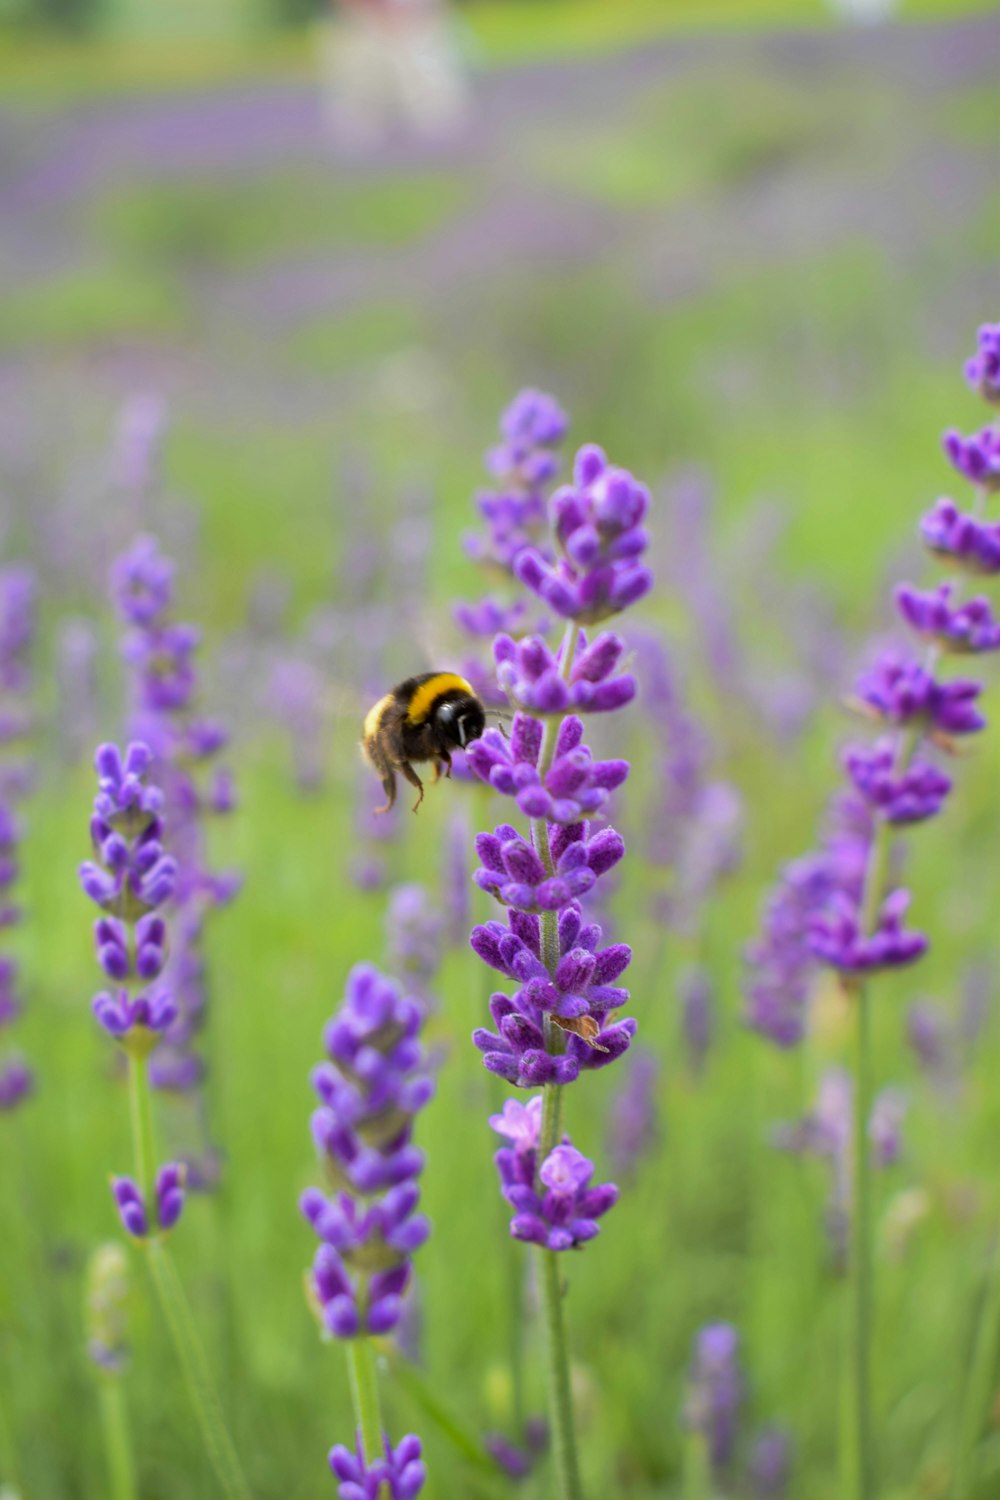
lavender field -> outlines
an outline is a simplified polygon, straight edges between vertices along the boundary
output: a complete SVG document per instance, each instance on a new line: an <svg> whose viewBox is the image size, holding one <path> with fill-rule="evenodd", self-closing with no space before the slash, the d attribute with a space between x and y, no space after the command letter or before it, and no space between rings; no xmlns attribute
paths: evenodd
<svg viewBox="0 0 1000 1500"><path fill-rule="evenodd" d="M319 28L237 46L0 37L0 1382L0 1500L192 1500L335 1496L348 1500L993 1500L1000 1495L1000 975L994 580L1000 573L1000 135L996 88L1000 10L943 3L870 25L801 5L622 13L621 31L568 4L471 8L454 31L449 106L410 99L405 68L391 119ZM393 685L432 671L400 701L413 745L392 810L358 742L388 734Z"/></svg>

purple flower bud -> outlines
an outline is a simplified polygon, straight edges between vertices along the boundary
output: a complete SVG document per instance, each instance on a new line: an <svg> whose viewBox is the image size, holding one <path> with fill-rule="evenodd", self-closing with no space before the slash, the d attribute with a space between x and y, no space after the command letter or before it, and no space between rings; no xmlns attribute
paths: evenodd
<svg viewBox="0 0 1000 1500"><path fill-rule="evenodd" d="M882 739L872 748L851 747L844 754L844 765L856 788L876 813L892 824L900 825L923 821L939 812L952 785L951 779L927 762L914 761L900 773L896 773L896 748L891 740Z"/></svg>
<svg viewBox="0 0 1000 1500"><path fill-rule="evenodd" d="M935 642L944 651L960 654L979 653L1000 649L1000 622L995 619L990 602L982 595L952 605L953 586L945 582L932 591L922 592L904 584L896 589L895 598L900 614L924 639Z"/></svg>
<svg viewBox="0 0 1000 1500"><path fill-rule="evenodd" d="M329 1465L338 1485L339 1500L415 1500L425 1482L426 1470L421 1458L421 1445L418 1438L411 1435L404 1437L394 1449L383 1434L384 1456L366 1457L359 1431L355 1451L339 1445L330 1450Z"/></svg>
<svg viewBox="0 0 1000 1500"><path fill-rule="evenodd" d="M624 706L635 696L636 684L631 674L612 675L625 647L620 637L608 633L598 637L593 644L577 656L566 679L561 670L562 650L554 655L539 636L530 636L516 643L509 635L499 635L494 643L498 683L517 707L532 713L545 715L612 711Z"/></svg>
<svg viewBox="0 0 1000 1500"><path fill-rule="evenodd" d="M942 444L946 455L957 471L972 483L990 491L1000 490L1000 434L994 426L988 425L979 432L966 437L953 428L944 434Z"/></svg>
<svg viewBox="0 0 1000 1500"><path fill-rule="evenodd" d="M965 372L969 385L987 401L993 403L1000 403L1000 324L981 326L978 333L978 346L976 354L966 363Z"/></svg>
<svg viewBox="0 0 1000 1500"><path fill-rule="evenodd" d="M146 626L155 622L173 605L174 565L160 553L158 542L153 536L140 536L112 565L111 588L115 604L122 616L135 625Z"/></svg>
<svg viewBox="0 0 1000 1500"><path fill-rule="evenodd" d="M928 946L926 936L917 932L904 931L902 923L911 899L909 893L900 889L888 896L882 905L875 932L869 937L862 932L858 911L847 896L837 892L824 915L815 916L810 925L811 949L819 959L844 972L862 974L885 968L906 966L920 958Z"/></svg>
<svg viewBox="0 0 1000 1500"><path fill-rule="evenodd" d="M940 499L920 522L920 534L927 547L943 561L966 572L994 576L1000 569L1000 525L985 523L970 515L962 513L951 499Z"/></svg>
<svg viewBox="0 0 1000 1500"><path fill-rule="evenodd" d="M975 704L982 689L978 682L960 679L939 683L927 669L916 663L885 654L858 680L857 693L860 706L866 711L890 724L919 726L930 736L939 738L945 746L954 737L976 732L985 726L985 719Z"/></svg>

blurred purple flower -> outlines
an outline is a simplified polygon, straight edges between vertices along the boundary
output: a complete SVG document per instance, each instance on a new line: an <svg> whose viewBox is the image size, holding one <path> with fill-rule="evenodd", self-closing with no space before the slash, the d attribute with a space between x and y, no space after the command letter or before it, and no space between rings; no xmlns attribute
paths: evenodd
<svg viewBox="0 0 1000 1500"><path fill-rule="evenodd" d="M1000 569L1000 525L982 522L977 517L961 512L952 500L943 497L920 521L920 535L929 550L943 562L964 572L993 577Z"/></svg>
<svg viewBox="0 0 1000 1500"><path fill-rule="evenodd" d="M990 491L1000 490L1000 433L991 423L971 436L965 437L953 428L944 433L942 442L945 453L957 471L972 483Z"/></svg>
<svg viewBox="0 0 1000 1500"><path fill-rule="evenodd" d="M713 1472L717 1474L726 1469L732 1459L738 1434L739 1417L744 1398L744 1382L739 1363L739 1336L732 1324L716 1323L702 1328L696 1337L684 1408L684 1424L689 1430L700 1433L706 1441Z"/></svg>
<svg viewBox="0 0 1000 1500"><path fill-rule="evenodd" d="M1000 404L1000 324L983 324L978 331L978 345L976 354L970 358L965 367L965 374L970 386L988 402Z"/></svg>
<svg viewBox="0 0 1000 1500"><path fill-rule="evenodd" d="M658 1087L662 1071L659 1059L648 1049L633 1049L625 1078L611 1102L608 1121L608 1149L616 1177L629 1179L633 1176L642 1157L647 1154L659 1137Z"/></svg>
<svg viewBox="0 0 1000 1500"><path fill-rule="evenodd" d="M905 621L923 638L934 642L943 650L958 654L979 653L1000 649L1000 621L996 620L989 600L981 595L964 601L955 598L954 585L946 582L929 591L922 592L908 585L900 585L895 592L896 604Z"/></svg>

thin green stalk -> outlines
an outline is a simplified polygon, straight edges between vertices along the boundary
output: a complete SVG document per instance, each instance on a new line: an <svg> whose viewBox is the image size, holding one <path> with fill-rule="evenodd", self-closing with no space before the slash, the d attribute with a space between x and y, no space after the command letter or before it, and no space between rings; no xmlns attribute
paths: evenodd
<svg viewBox="0 0 1000 1500"><path fill-rule="evenodd" d="M109 1475L111 1500L135 1500L136 1494L132 1444L127 1406L121 1378L116 1374L99 1378L99 1397L102 1428Z"/></svg>
<svg viewBox="0 0 1000 1500"><path fill-rule="evenodd" d="M693 1429L687 1436L684 1447L683 1464L683 1488L684 1500L712 1500L712 1483L711 1466L708 1443L704 1433Z"/></svg>
<svg viewBox="0 0 1000 1500"><path fill-rule="evenodd" d="M558 1253L544 1248L539 1248L541 1298L545 1325L553 1451L561 1500L582 1500L583 1493L580 1480L576 1446L572 1397L565 1323L563 1312L563 1296Z"/></svg>
<svg viewBox="0 0 1000 1500"><path fill-rule="evenodd" d="M372 1344L368 1337L358 1337L344 1341L356 1424L360 1434L366 1460L369 1465L384 1453L383 1430Z"/></svg>
<svg viewBox="0 0 1000 1500"><path fill-rule="evenodd" d="M130 1050L128 1054L130 1116L136 1177L140 1191L145 1200L152 1188L156 1170L156 1159L151 1092L148 1071L148 1056Z"/></svg>
<svg viewBox="0 0 1000 1500"><path fill-rule="evenodd" d="M850 1416L853 1438L849 1453L852 1467L850 1494L857 1500L869 1500L873 1492L871 1385L872 1291L871 1174L868 1128L872 1094L871 1079L871 1031L870 1000L867 985L856 989L855 1068L852 1129L854 1197L851 1219L850 1358L852 1393Z"/></svg>
<svg viewBox="0 0 1000 1500"><path fill-rule="evenodd" d="M958 1435L958 1442L951 1494L954 1500L966 1500L975 1493L980 1467L980 1453L979 1442L995 1385L997 1350L1000 1343L1000 1237L993 1247L982 1304L977 1322L972 1350L963 1392Z"/></svg>
<svg viewBox="0 0 1000 1500"><path fill-rule="evenodd" d="M153 1237L147 1241L148 1260L156 1289L182 1368L208 1455L221 1489L229 1500L250 1500L250 1491L234 1446L227 1429L194 1318L171 1256L162 1237Z"/></svg>
<svg viewBox="0 0 1000 1500"><path fill-rule="evenodd" d="M541 1247L538 1251L541 1269L540 1284L546 1335L549 1405L555 1461L561 1500L581 1500L581 1494L562 1290L557 1254ZM544 1088L542 1120L537 1159L542 1164L561 1137L562 1087L550 1083ZM559 961L558 913L546 912L541 915L541 959L550 973L554 973ZM538 764L539 775L544 779L553 762L561 720L546 719ZM534 845L548 874L554 873L546 820L537 818L531 822ZM560 674L568 682L579 637L579 627L571 620L564 633ZM563 1047L561 1030L545 1016L545 1043L547 1052L556 1053Z"/></svg>

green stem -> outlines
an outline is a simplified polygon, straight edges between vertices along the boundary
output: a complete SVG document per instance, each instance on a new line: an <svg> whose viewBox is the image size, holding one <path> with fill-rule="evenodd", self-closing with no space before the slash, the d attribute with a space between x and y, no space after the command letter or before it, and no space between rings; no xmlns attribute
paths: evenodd
<svg viewBox="0 0 1000 1500"><path fill-rule="evenodd" d="M357 1337L344 1341L356 1424L360 1432L366 1461L369 1465L384 1454L383 1428L372 1345L368 1337Z"/></svg>
<svg viewBox="0 0 1000 1500"><path fill-rule="evenodd" d="M871 1034L870 1001L867 987L862 985L856 991L855 1071L852 1131L854 1198L851 1220L850 1357L852 1388L850 1416L853 1438L849 1452L852 1468L850 1493L857 1500L869 1500L872 1492L871 1365L872 1299L871 1173L868 1125L871 1106Z"/></svg>
<svg viewBox="0 0 1000 1500"><path fill-rule="evenodd" d="M563 1293L557 1252L540 1247L540 1288L546 1335L550 1411L554 1457L561 1500L583 1500L577 1455L565 1322L563 1314Z"/></svg>
<svg viewBox="0 0 1000 1500"><path fill-rule="evenodd" d="M993 1247L982 1305L977 1323L971 1356L964 1387L959 1425L958 1446L951 1493L954 1500L964 1500L974 1494L979 1474L979 1441L995 1384L997 1348L1000 1341L1000 1240Z"/></svg>
<svg viewBox="0 0 1000 1500"><path fill-rule="evenodd" d="M684 1500L712 1500L712 1483L711 1466L708 1443L703 1432L695 1430L689 1433L685 1441L683 1463L683 1486Z"/></svg>
<svg viewBox="0 0 1000 1500"><path fill-rule="evenodd" d="M193 1315L171 1256L162 1237L154 1237L147 1240L148 1260L162 1309L173 1339L208 1455L221 1489L229 1500L250 1500L250 1491L232 1440L228 1432Z"/></svg>
<svg viewBox="0 0 1000 1500"><path fill-rule="evenodd" d="M99 1381L99 1395L102 1427L108 1467L111 1500L135 1500L136 1492L132 1445L128 1413L122 1381L118 1375L104 1376Z"/></svg>
<svg viewBox="0 0 1000 1500"><path fill-rule="evenodd" d="M148 1073L148 1056L138 1055L130 1051L128 1055L130 1114L136 1177L141 1194L145 1200L153 1185L156 1168L156 1160L151 1091Z"/></svg>

